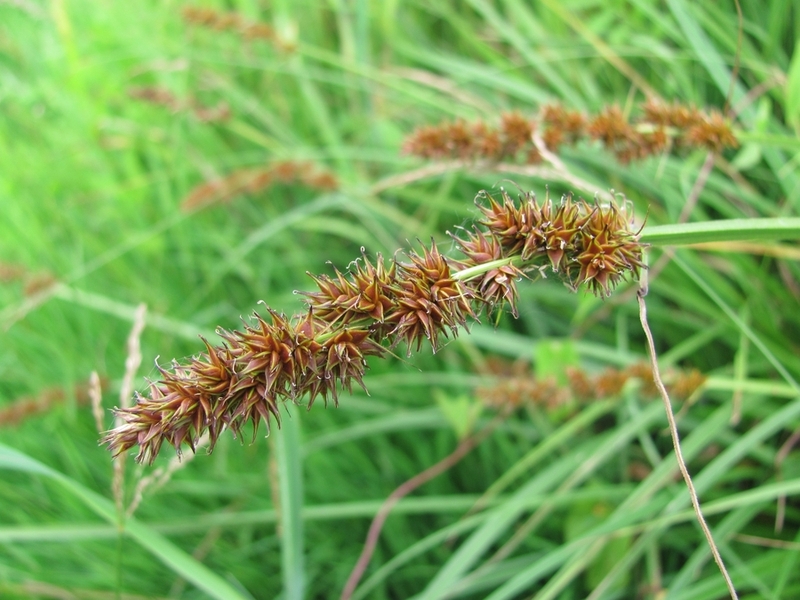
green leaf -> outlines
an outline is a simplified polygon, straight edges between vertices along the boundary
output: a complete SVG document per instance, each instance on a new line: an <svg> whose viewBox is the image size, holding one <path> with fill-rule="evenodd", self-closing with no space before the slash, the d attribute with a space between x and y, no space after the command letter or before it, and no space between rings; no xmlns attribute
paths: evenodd
<svg viewBox="0 0 800 600"><path fill-rule="evenodd" d="M796 131L800 132L800 39L796 44L787 75L787 79L785 88L786 116L787 121Z"/></svg>
<svg viewBox="0 0 800 600"><path fill-rule="evenodd" d="M564 532L566 540L570 542L583 537L587 532L603 524L613 511L613 505L604 501L588 501L574 504L566 516L564 523ZM632 536L628 534L610 539L600 553L592 559L586 569L586 587L593 590L612 570L619 561L627 552L631 545ZM628 584L630 579L630 570L616 579L610 589L621 592ZM591 489L593 484L586 486Z"/></svg>
<svg viewBox="0 0 800 600"><path fill-rule="evenodd" d="M754 167L760 163L762 158L761 145L759 144L748 144L743 146L731 162L731 165L738 171L745 171Z"/></svg>
<svg viewBox="0 0 800 600"><path fill-rule="evenodd" d="M246 600L244 596L221 577L160 534L133 518L129 518L125 522L121 533L134 540L160 560L163 564L194 585L208 596L220 600ZM55 481L82 501L92 510L109 523L117 524L117 512L114 503L63 474L28 456L10 447L0 444L0 469L24 472L34 476L43 476Z"/></svg>
<svg viewBox="0 0 800 600"><path fill-rule="evenodd" d="M642 231L641 242L653 245L682 245L720 241L767 240L777 240L800 239L800 218L792 217L782 218L744 219L733 219L669 225L649 226Z"/></svg>
<svg viewBox="0 0 800 600"><path fill-rule="evenodd" d="M473 430L476 422L483 410L483 405L476 399L467 395L451 396L446 394L440 390L435 390L434 395L435 400L440 410L449 423L450 423L459 439L463 439L469 435Z"/></svg>
<svg viewBox="0 0 800 600"><path fill-rule="evenodd" d="M541 340L534 349L534 356L536 377L541 380L553 379L560 386L566 386L569 382L567 371L571 367L579 367L580 361L578 351L573 341L566 339Z"/></svg>

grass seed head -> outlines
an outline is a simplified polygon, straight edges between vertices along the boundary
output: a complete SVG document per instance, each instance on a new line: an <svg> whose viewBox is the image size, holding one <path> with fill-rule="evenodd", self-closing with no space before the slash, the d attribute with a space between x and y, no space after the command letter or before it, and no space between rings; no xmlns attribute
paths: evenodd
<svg viewBox="0 0 800 600"><path fill-rule="evenodd" d="M318 291L303 292L308 311L289 317L268 307L266 318L255 312L239 331L218 330L223 342L215 346L204 340L205 351L182 364L175 362L168 368L159 367L161 379L150 383L147 397L137 395L137 405L115 411L124 423L106 434L103 441L116 456L138 445L137 461L152 463L165 441L179 452L185 444L194 449L203 433L208 433L212 450L221 432L228 428L238 437L249 423L255 433L261 421L280 423L280 404L307 397L309 408L317 398L337 404L340 391L351 391L354 382L363 388L368 356L384 357L395 344L405 343L409 354L427 340L435 352L446 338L453 337L483 310L496 311L507 306L516 317L519 298L515 282L530 273L549 269L561 275L571 287L587 286L594 294L605 296L628 275L636 276L643 266L642 249L627 206L591 204L566 196L556 204L547 195L541 204L531 192L514 201L503 189L499 201L485 191L478 194L478 206L482 217L464 238L454 238L466 258L459 260L446 258L433 241L420 252L408 251L407 260L361 257L344 272L334 268L334 275L311 275Z"/></svg>

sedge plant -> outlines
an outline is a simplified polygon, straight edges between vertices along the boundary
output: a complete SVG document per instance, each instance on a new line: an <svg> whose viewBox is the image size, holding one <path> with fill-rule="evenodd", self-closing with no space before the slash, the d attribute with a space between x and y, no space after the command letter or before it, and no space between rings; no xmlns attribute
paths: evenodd
<svg viewBox="0 0 800 600"><path fill-rule="evenodd" d="M461 256L447 257L433 240L418 250L397 251L391 258L363 255L332 276L310 274L318 289L301 292L308 310L290 316L266 305L266 317L256 311L240 330L216 330L223 342L215 345L204 339L205 350L185 362L173 361L169 367L158 367L161 378L150 382L147 394L136 393L136 404L115 409L117 425L101 439L116 458L136 446L136 461L152 465L165 441L180 455L185 445L193 451L207 441L210 452L225 429L240 437L248 424L255 435L262 420L268 431L272 422L281 423L281 403L306 401L309 410L317 399L338 405L340 392L351 392L354 383L366 390L367 357L386 357L403 344L408 356L427 342L434 352L471 323L507 311L518 317L518 282L554 274L575 291L583 289L606 299L623 280L642 280L637 294L641 324L646 336L653 382L664 403L675 453L696 516L732 599L739 597L701 510L699 498L683 457L672 405L660 374L653 337L647 319L646 249L649 243L663 244L795 237L800 235L800 219L772 219L719 222L649 228L636 224L630 203L614 194L592 203L566 195L555 203L546 192L543 202L533 193L523 193L516 202L502 187L498 198L484 190L475 197L481 217L471 226L450 234ZM417 129L404 142L404 152L429 160L457 160L459 164L550 163L572 180L553 151L592 138L622 162L699 148L713 154L738 146L738 139L721 113L650 100L640 106L640 115L631 123L618 107L610 106L592 118L558 105L545 105L533 119L516 112L501 113L499 127L460 121ZM341 595L349 600L367 566L386 514L400 497L456 461L477 443L469 438L452 455L396 491L373 522L365 548ZM255 185L263 187L273 179L271 171L253 172L234 173L218 183L199 188L191 197L228 199ZM211 14L188 13L189 20L205 23ZM234 19L224 27L240 26Z"/></svg>
<svg viewBox="0 0 800 600"><path fill-rule="evenodd" d="M391 594L424 588L426 599L480 588L484 574L495 578L493 599L529 595L542 579L540 598L557 598L570 581L578 590L582 585L575 578L585 571L592 598L604 598L620 572L642 563L638 593L687 592L687 585L717 585L693 591L696 597L721 597L722 581L710 569L698 576L706 548L677 542L683 531L671 528L668 535L652 540L677 520L699 515L698 493L708 514L727 514L723 521L711 524L726 560L733 557L732 585L757 591L758 576L776 579L764 597L792 597L797 577L791 575L791 551L776 547L753 553L754 536L731 538L731 531L762 535L761 542L784 543L772 534L769 505L757 512L752 524L742 514L748 507L743 496L751 491L784 507L787 523L796 523L796 509L787 501L797 480L791 477L792 448L798 437L780 432L796 427L796 412L784 411L779 401L787 395L749 401L759 389L754 378L776 371L791 383L778 360L769 365L753 349L761 349L768 362L774 359L769 352L791 350L791 328L797 319L787 316L764 348L748 326L752 321L759 335L769 331L764 309L751 315L746 311L771 292L775 296L778 278L772 267L788 271L775 305L791 297L794 267L770 256L790 257L793 247L752 242L798 238L797 219L726 219L733 216L792 215L794 162L776 158L778 147L797 151L796 137L781 134L785 114L789 125L796 114L797 59L790 70L784 53L795 38L784 16L786 3L751 8L742 75L728 71L707 35L732 42L733 28L719 5L694 7L683 1L638 5L619 17L611 7L570 7L548 0L535 9L521 2L470 2L468 11L456 3L355 3L312 15L304 3L238 4L239 14L195 6L170 7L172 19L184 27L164 29L170 45L159 48L154 22L138 20L148 11L138 7L124 18L127 8L95 8L110 18L105 23L126 23L132 46L92 48L88 43L99 30L114 36L107 26L87 30L71 4L53 3L53 30L60 35L47 48L60 48L63 42L65 60L19 62L20 74L57 64L58 85L40 87L55 90L60 100L84 99L86 115L104 115L102 122L80 122L80 156L94 157L77 168L70 135L52 116L68 119L69 107L52 99L43 103L48 126L41 127L38 108L30 116L30 127L12 128L26 122L27 111L14 104L9 109L10 136L9 159L16 167L7 176L19 174L20 190L30 188L31 206L40 206L47 223L56 209L68 217L71 198L52 193L45 183L68 190L60 165L81 182L74 204L83 207L95 197L107 198L116 176L122 192L118 202L97 211L98 218L113 213L130 220L117 251L96 256L78 275L62 261L46 264L47 270L16 276L14 264L0 265L0 279L24 288L25 298L2 309L2 327L14 327L21 348L33 348L44 366L38 374L32 351L29 359L10 369L3 363L6 373L20 373L20 381L42 381L40 395L19 383L17 395L31 391L31 398L5 421L38 428L39 413L49 412L47 425L60 418L63 408L82 407L87 397L85 386L76 386L86 372L77 373L69 384L50 388L54 364L48 343L63 345L65 355L90 357L78 336L69 329L72 312L101 310L104 316L125 314L126 305L110 296L148 301L147 337L160 329L179 332L196 346L167 349L168 356L198 353L162 366L129 405L120 399L117 421L104 440L115 454L114 505L79 490L111 525L108 530L89 528L79 534L120 536L118 595L128 588L155 595L167 578L176 575L170 597L179 597L186 582L212 597L239 597L227 582L239 578L241 587L271 597L276 587L284 585L286 597L299 598L341 585L340 571L319 576L319 564L329 565L344 554L345 537L331 536L324 523L307 524L305 533L293 526L326 511L315 504L346 500L327 514L348 514L355 505L370 504L360 517L376 515L360 560L342 595L367 598L379 580L424 547L439 544L439 558L448 561L433 578L427 569L392 582ZM483 356L471 349L470 338L479 346L509 351L501 345L514 338L505 331L473 325L520 317L512 326L516 331L563 332L577 322L580 334L602 319L592 336L608 333L611 310L622 305L615 313L620 356L626 347L628 310L639 301L643 318L646 299L652 317L670 325L649 340L652 363L646 379L642 364L620 363L621 372L596 377L598 365L608 366L614 359L580 357L589 375L570 378L571 392L582 397L581 409L562 429L543 435L530 449L537 409L547 411L543 421L556 420L571 409L557 404L565 389L542 381L531 393L543 401L516 409L525 416L505 421L502 410L513 392L494 385L503 376L485 378L492 391L474 386ZM443 444L452 442L452 431L429 437L427 430L393 434L389 439L370 434L365 443L397 452L385 459L398 469L383 472L382 456L356 464L362 444L337 445L335 451L315 452L334 438L341 444L350 434L341 430L352 412L319 413L323 403L343 404L348 410L378 410L382 394L405 401L400 389L381 388L381 374L395 355L431 348L438 353L436 360L420 359L441 366L441 372L426 371L415 380L439 381L454 362L469 356L470 367L458 389L469 388L477 404L498 395L498 418L477 421L482 427L461 439L452 454L399 486L381 506L370 498L387 498L381 477L372 477L367 486L358 477L379 473L403 478L438 459ZM313 275L307 287L295 283L310 266L292 267L293 246L271 248L276 253L286 250L276 282L274 260L254 261L243 291L234 275L225 279L217 300L207 292L223 279L214 272L206 284L202 277L220 267L213 263L213 248L228 248L267 220L298 226L308 240L321 231L333 233L337 212L328 223L303 218L305 189L321 192L312 210L340 209L330 198L347 198L348 226L343 238L370 247L381 243L382 258L370 249L350 264L338 261L339 270ZM640 428L640 443L625 449L616 466L592 456L588 466L564 461L559 467L566 478L561 488L539 484L548 474L549 451L570 456L565 448L605 439L608 421L597 422L597 415L607 416L610 405L619 411L609 448L620 448L635 424L638 402L653 395L661 379L666 380L669 395L662 395L670 417L670 396L680 398L677 387L670 386L669 372L662 379L658 369L697 363L709 378L703 405L685 404L669 428L680 463L698 474L697 493L691 493L697 510L679 514L680 501L689 498L679 484L673 486L670 458L656 432L660 406L645 406L650 433ZM412 523L425 540L391 537L392 522L388 522L384 547L374 545L383 520L390 509L398 520L406 505L391 504L422 482L446 469L486 437L493 449L482 447L483 456L470 465L470 479L464 487L456 476L437 489L452 490L454 485L461 496L448 510L456 512L474 507L463 519L440 529L425 515ZM603 550L620 559L598 584L596 573L588 574L592 552L603 546L590 533L577 542L582 548L565 559L572 546L563 513L552 513L572 491L590 495L592 482L584 477L601 463L607 472L592 474L618 490L637 490L592 506L569 505L570 514L590 513L606 505L630 512L632 518L615 521L621 540L633 530L636 541L627 552L610 542ZM712 298L715 271L742 285L742 292L716 299L721 316L706 330L689 328L693 315L709 314L692 289L675 289L675 272L686 264L668 250L647 269L652 247L716 243L716 248L756 252L757 259L738 254L729 260L702 253ZM263 494L264 474L252 474L260 488L251 497L246 483L235 494L229 514L225 496L214 502L212 495L224 487L216 482L204 488L203 506L211 520L195 518L200 505L183 484L199 484L208 479L206 468L233 482L238 476L234 463L250 474L256 470L249 461L256 449L229 447L229 428L238 438L249 438L250 426L282 424L283 431L268 438L272 502ZM32 461L18 460L5 446L0 449L2 465L27 465L36 487L39 478L53 476L55 481L75 482L84 474L94 482L96 473L83 471L91 446L81 453L72 444L78 432L57 420L58 449L45 459L31 441L31 453L55 468L36 470ZM532 512L509 539L483 537L484 543L500 547L482 566L463 558L485 532L483 528L454 549L454 538L482 519L496 518L492 502L513 510L510 496ZM63 573L72 553L52 551L53 544L15 546L15 535L49 541L50 528L4 528L5 562L29 577L36 575L30 558L51 552L60 555L53 572ZM581 308L592 307L566 326L556 320L540 329L530 318L539 299L567 298L553 286L536 280L560 279L584 296ZM109 271L96 272L97 281L85 275L163 232L170 257L167 268L158 262L156 243L145 253L141 264L124 260L118 281L129 282L106 297ZM560 192L552 198L499 191L479 193L475 225L464 224L462 211L469 210L469 200L481 188L507 176L519 181L534 177L543 192L545 182ZM10 485L7 517L18 511L22 525L52 518L45 503L38 511L40 488ZM206 333L207 342L196 344L196 335L206 323L218 323L249 308L253 296L269 296L270 307L260 308L239 327L226 326L218 340ZM725 385L735 385L732 405L746 395L741 429L719 429L709 436L708 414L727 424ZM184 511L193 521L191 531L207 535L195 549L195 562L177 546L193 543L182 539L171 548L155 531L178 536ZM280 524L274 537L269 526L266 534L227 536L225 519L273 519ZM167 468L147 468L166 444L179 450L215 447L214 456L188 465L190 455L171 459ZM41 130L54 154L45 172L24 150L31 131ZM403 231L398 237L379 234L371 239L373 220L352 222L376 207ZM144 465L128 472L132 479L144 475L124 511L121 464L134 453ZM596 202L560 196L564 186L590 195L613 185L637 202L637 217L622 196L602 194ZM284 313L279 295L281 279L291 287L306 288L299 295L306 307L296 314ZM488 456L503 475L476 506L467 496L470 491L484 492L499 472L488 468L485 479L478 479L480 461ZM160 194L148 187L131 200L131 214L123 212L129 189L160 180L160 167L171 174ZM282 570L267 567L271 546L249 547L248 538L281 545ZM734 108L726 111L698 110L687 103L721 105L721 96L736 86ZM704 467L710 452L722 448L729 479ZM395 148L403 147L403 166L426 161L419 171L381 170L381 160L400 164ZM106 158L125 157L127 168L115 168L107 181L86 176L102 172ZM514 473L534 473L518 493L499 496ZM311 436L335 419L336 425L321 437L299 443L296 427L302 422ZM393 557L370 574L368 546L376 549L377 561L386 549ZM307 419L287 418L288 404L312 405ZM686 351L689 345L714 338L714 359L705 360L712 353ZM233 251L228 264L241 264L243 255L257 243L250 239ZM687 344L666 353L663 365L652 348L658 344L662 351L685 334ZM36 247L30 230L19 238L9 230L11 245ZM451 227L453 242L429 242L429 234ZM650 23L654 14L665 29L649 27L643 44L642 10L651 10L644 22ZM153 491L181 469L167 495L153 498ZM37 317L50 314L55 325L36 336ZM140 547L159 558L147 564L130 558ZM351 486L348 495L327 493L333 479ZM12 35L8 40L10 70L21 55ZM197 248L186 241L202 240L204 252L190 259L181 250ZM692 188L683 179L708 155ZM16 502L16 489L36 494L36 503ZM645 452L645 476L628 472ZM680 456L677 421L686 437L685 461ZM392 254L404 236L424 238ZM411 439L420 455L405 457L403 444ZM50 312L54 303L77 309L65 315ZM290 474L305 480L306 495L299 494ZM71 524L81 518L77 512L64 510L64 524ZM382 23L381 36L370 37L368 23ZM85 144L85 131L97 131L99 144ZM668 307L687 320L673 328ZM295 10L302 26L299 37L291 35ZM645 299L646 277L652 274L654 294ZM22 222L18 211L8 211L12 229ZM173 291L180 308L165 301L161 292ZM204 576L202 561L225 576ZM419 181L441 180L436 200L430 186ZM98 237L81 219L80 236ZM138 275L164 272L170 283ZM25 439L8 434L8 444L24 447ZM528 341L518 356L546 344ZM113 87L119 111L106 108ZM758 108L758 120L734 112ZM361 386L374 393L369 403L361 400ZM779 449L773 470L770 435ZM76 546L87 550L84 565L91 562L91 543ZM577 32L583 40L561 36L561 29ZM109 57L133 57L105 68ZM114 588L114 583L92 581L92 588ZM241 514L237 507L275 510ZM369 198L357 193L369 177ZM325 243L323 259L333 258L335 250ZM684 98L681 104L667 104L657 98ZM673 503L661 513L662 497L670 496ZM642 169L627 164L651 157ZM89 243L83 250L90 257L99 250ZM102 472L103 452L92 454ZM134 375L127 368L122 394ZM84 282L95 294L78 295ZM756 477L748 461L764 467ZM427 118L431 124L412 131L413 126ZM463 343L444 348L457 334ZM108 363L89 358L91 369ZM621 391L623 375L635 378ZM645 516L635 512L647 497ZM613 354L609 335L602 351ZM327 556L319 550L326 543L334 548ZM724 483L709 493L709 480ZM538 111L531 111L531 103L548 103ZM536 527L545 522L548 530L537 536ZM98 410L98 429L108 428ZM507 472L504 459L519 462ZM132 231L141 215L143 232ZM396 128L411 132L403 142ZM250 563L231 547L247 551ZM748 491L744 486L753 480L759 488ZM418 201L419 212L404 221ZM662 279L655 275L672 260ZM775 558L786 551L785 567ZM727 350L737 350L735 360L725 356ZM41 587L28 593L56 593ZM100 384L93 386L99 408ZM173 182L172 173L190 174ZM424 234L415 229L427 218ZM146 144L148 140L168 140L170 143ZM125 551L125 536L135 541ZM441 208L453 208L442 220ZM200 229L206 221L213 221L211 229ZM8 255L26 264L16 251ZM741 352L736 349L735 334L739 334ZM777 110L764 110L767 99ZM726 301L741 313L727 311ZM361 573L370 578L359 587ZM779 90L786 83L786 102ZM649 100L638 105L639 93ZM396 402L391 410L408 408ZM98 554L109 549L97 543ZM4 565L2 586L9 575ZM164 573L156 574L160 559ZM739 266L749 277L734 272ZM577 68L560 70L563 63Z"/></svg>
<svg viewBox="0 0 800 600"><path fill-rule="evenodd" d="M645 268L645 239L697 241L720 238L711 232L726 231L722 238L793 237L800 234L800 219L774 219L751 223L706 224L701 227L653 228L648 237L635 223L629 203L590 203L567 195L555 203L547 194L541 203L532 192L524 194L516 201L502 188L499 199L482 190L475 199L482 216L471 228L451 235L463 257L447 258L433 241L403 258L363 255L343 271L336 269L334 275L311 275L318 290L304 292L308 311L290 316L266 306L267 318L256 312L241 330L217 330L224 342L215 345L203 339L206 350L185 363L174 361L169 368L159 367L161 378L150 383L147 396L137 393L135 405L114 410L119 424L101 440L116 457L137 446L137 461L152 464L165 441L180 454L186 445L193 450L207 434L210 452L225 429L240 437L245 425L251 425L254 435L263 420L268 430L273 420L280 424L282 403L306 399L309 410L317 399L338 405L340 392L351 391L354 383L365 389L367 357L385 357L403 343L409 356L427 341L434 351L482 316L506 310L517 316L518 281L553 273L575 290L585 288L597 296L606 297L626 278L638 279ZM699 499L684 461L670 398L660 376L655 349L646 314L646 283L638 293L642 327L647 335L653 378L666 408L675 451L696 515L733 599L738 596L700 508ZM350 598L365 566L360 560L341 597Z"/></svg>

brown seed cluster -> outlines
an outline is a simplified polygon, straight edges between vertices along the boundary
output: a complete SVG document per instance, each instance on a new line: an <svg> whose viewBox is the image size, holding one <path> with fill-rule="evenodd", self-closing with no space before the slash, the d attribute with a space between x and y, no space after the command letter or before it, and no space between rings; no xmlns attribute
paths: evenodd
<svg viewBox="0 0 800 600"><path fill-rule="evenodd" d="M0 427L15 426L34 416L47 413L56 407L66 402L68 398L73 398L78 405L88 404L90 400L88 386L84 384L78 384L71 390L60 387L50 387L39 392L36 396L19 398L0 408Z"/></svg>
<svg viewBox="0 0 800 600"><path fill-rule="evenodd" d="M6 283L22 279L29 272L24 266L17 264L0 262L0 283Z"/></svg>
<svg viewBox="0 0 800 600"><path fill-rule="evenodd" d="M238 169L221 178L206 182L195 187L181 202L181 210L191 211L214 204L222 204L227 203L244 194L257 194L274 185L282 184L291 185L300 185L320 191L329 191L337 189L339 185L337 178L330 172L306 161L290 161L277 162L263 167Z"/></svg>
<svg viewBox="0 0 800 600"><path fill-rule="evenodd" d="M181 100L171 92L163 87L151 86L129 88L128 94L131 98L155 105L163 107L174 113L189 111L200 122L207 123L224 121L230 118L231 112L227 103L220 102L214 106L205 106L193 99Z"/></svg>
<svg viewBox="0 0 800 600"><path fill-rule="evenodd" d="M433 242L420 253L409 251L406 260L362 257L345 272L335 270L334 275L311 275L318 290L303 293L309 310L290 318L268 308L268 320L255 313L242 331L220 331L221 345L206 344L206 351L185 364L173 363L170 369L161 369L161 380L151 383L148 397L137 396L137 405L115 412L125 422L103 438L115 456L139 445L137 460L151 463L165 440L179 451L184 443L194 449L197 439L208 430L212 447L225 427L238 435L246 423L280 421L280 404L307 396L309 407L317 397L337 403L340 390L350 390L353 383L362 386L369 356L383 357L394 346L404 343L409 354L427 339L434 351L484 310L496 310L507 306L516 315L517 281L526 274L548 269L560 274L571 287L585 286L604 297L627 275L637 276L642 264L642 248L626 207L594 204L566 197L558 204L547 198L540 204L532 193L515 202L503 190L500 202L484 191L477 196L482 217L472 230L454 238L465 255L461 260L446 258Z"/></svg>
<svg viewBox="0 0 800 600"><path fill-rule="evenodd" d="M519 256L524 263L546 261L554 273L559 273L574 290L585 284L597 295L606 297L629 272L636 276L643 265L641 258L642 246L638 240L638 233L631 230L633 220L629 205L591 204L582 199L575 200L569 195L556 204L548 196L541 205L533 194L527 194L518 205L503 191L501 204L484 191L478 197L488 199L488 204L479 206L484 216L479 224L487 228L498 247L492 249L498 259L507 256ZM502 291L494 293L507 299L516 295L512 282L519 276L507 278L508 272L499 272L491 282ZM467 256L485 246L480 229L476 229L463 240L456 238ZM491 289L484 276L484 289Z"/></svg>
<svg viewBox="0 0 800 600"><path fill-rule="evenodd" d="M23 294L28 297L32 296L45 291L53 287L58 281L54 275L46 271L38 272L33 272L21 265L0 262L0 284L16 282L21 281Z"/></svg>
<svg viewBox="0 0 800 600"><path fill-rule="evenodd" d="M521 372L519 368L514 369L503 363L493 363L492 373L499 376L495 384L476 387L476 396L489 407L500 409L508 406L519 407L531 402L552 411L564 406L572 406L618 396L628 381L635 380L639 382L639 392L643 398L655 398L658 394L650 366L645 363L636 363L622 369L609 368L599 373L589 373L579 368L567 368L567 386L560 386L552 379L540 379L527 372ZM703 386L707 377L696 369L676 370L665 373L666 386L671 397L676 400L682 401L687 399Z"/></svg>
<svg viewBox="0 0 800 600"><path fill-rule="evenodd" d="M470 123L460 120L455 122L422 127L414 131L404 142L403 149L405 153L428 159L450 159L473 160L483 159L493 161L519 160L529 163L540 162L541 158L531 140L536 122L516 112L501 113L499 127L494 127L482 121Z"/></svg>
<svg viewBox="0 0 800 600"><path fill-rule="evenodd" d="M638 116L630 121L617 106L607 107L595 116L587 116L558 105L543 106L536 118L527 118L517 112L501 113L499 126L492 126L482 121L471 123L460 121L418 128L405 141L403 147L405 153L429 159L487 160L493 162L507 161L537 164L543 160L532 139L533 132L538 130L545 145L550 151L555 152L563 145L571 146L588 139L597 140L621 161L626 162L673 150L701 148L716 152L737 147L738 142L726 120L717 112L704 113L693 107L649 101L639 107Z"/></svg>
<svg viewBox="0 0 800 600"><path fill-rule="evenodd" d="M182 9L182 15L185 22L190 25L203 27L218 31L230 31L238 34L247 40L263 40L275 43L276 37L272 28L265 23L249 21L241 17L237 12L223 12L208 8L194 7L187 6Z"/></svg>
<svg viewBox="0 0 800 600"><path fill-rule="evenodd" d="M23 292L26 297L30 297L47 291L54 287L58 283L58 279L52 274L47 272L33 273L24 280Z"/></svg>

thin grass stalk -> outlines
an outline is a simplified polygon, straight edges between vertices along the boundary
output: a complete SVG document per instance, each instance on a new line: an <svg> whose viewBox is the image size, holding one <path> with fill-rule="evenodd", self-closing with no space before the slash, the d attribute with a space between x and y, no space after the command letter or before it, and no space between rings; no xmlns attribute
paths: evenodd
<svg viewBox="0 0 800 600"><path fill-rule="evenodd" d="M653 336L647 318L647 312L645 300L647 288L645 283L637 296L641 324L647 339L647 344L654 380L664 404L676 458L680 470L689 492L692 505L698 522L705 536L714 558L725 580L730 596L734 600L738 600L738 595L702 512L699 499L682 453L677 425L669 396L660 375Z"/></svg>
<svg viewBox="0 0 800 600"><path fill-rule="evenodd" d="M93 416L98 434L102 435L106 428L104 421L105 413L102 406L102 390L101 381L99 375L95 370L91 372L88 390Z"/></svg>
<svg viewBox="0 0 800 600"><path fill-rule="evenodd" d="M127 353L125 363L125 370L120 390L120 405L123 409L130 407L134 386L134 378L142 360L140 338L144 329L147 310L146 303L139 304L134 315L134 323L126 343ZM125 462L124 457L117 457L114 461L113 467L112 492L117 510L119 520L121 525L126 515L125 506ZM115 427L122 425L122 419L118 415L115 419Z"/></svg>

